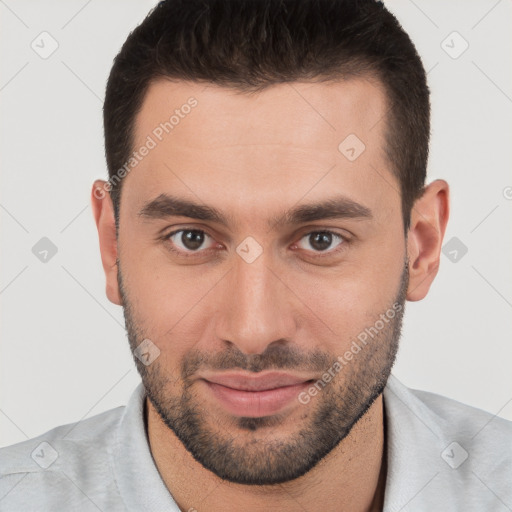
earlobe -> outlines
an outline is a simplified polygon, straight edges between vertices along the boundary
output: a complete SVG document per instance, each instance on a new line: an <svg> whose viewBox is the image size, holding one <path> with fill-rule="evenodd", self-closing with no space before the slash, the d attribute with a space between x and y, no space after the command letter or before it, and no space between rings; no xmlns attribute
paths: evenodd
<svg viewBox="0 0 512 512"><path fill-rule="evenodd" d="M407 246L409 262L409 284L407 294L407 301L417 301L422 299L426 296L439 268L441 248L449 216L449 187L447 182L443 180L436 180L426 187L421 197L415 202L411 212L411 221L408 236Z"/></svg>
<svg viewBox="0 0 512 512"><path fill-rule="evenodd" d="M118 305L122 305L117 276L117 261L118 255L116 231L114 212L112 201L104 180L95 180L92 188L91 197L92 209L98 232L101 257L106 279L106 293L109 300L113 303Z"/></svg>

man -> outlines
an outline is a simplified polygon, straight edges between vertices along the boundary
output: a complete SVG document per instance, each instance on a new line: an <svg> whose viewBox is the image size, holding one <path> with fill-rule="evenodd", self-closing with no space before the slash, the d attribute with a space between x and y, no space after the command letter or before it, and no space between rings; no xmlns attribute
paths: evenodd
<svg viewBox="0 0 512 512"><path fill-rule="evenodd" d="M408 389L390 374L397 351L405 302L424 299L436 274L449 211L448 184L441 179L425 185L429 135L429 93L423 66L410 39L380 2L332 0L168 0L160 3L127 39L110 72L104 107L106 154L110 180L93 183L92 198L109 300L123 307L129 341L142 382L127 405L1 450L0 510L311 511L512 510L512 428L509 422L441 396Z"/></svg>

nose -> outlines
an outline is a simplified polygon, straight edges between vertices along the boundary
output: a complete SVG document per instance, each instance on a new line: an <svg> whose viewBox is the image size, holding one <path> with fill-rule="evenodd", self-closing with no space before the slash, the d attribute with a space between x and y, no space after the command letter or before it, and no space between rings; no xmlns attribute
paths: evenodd
<svg viewBox="0 0 512 512"><path fill-rule="evenodd" d="M287 277L272 264L270 255L263 252L256 260L249 263L237 255L234 259L234 265L223 284L219 305L220 309L217 319L216 332L218 339L232 343L241 351L247 354L262 354L271 343L294 338L297 327L297 298L287 286Z"/></svg>

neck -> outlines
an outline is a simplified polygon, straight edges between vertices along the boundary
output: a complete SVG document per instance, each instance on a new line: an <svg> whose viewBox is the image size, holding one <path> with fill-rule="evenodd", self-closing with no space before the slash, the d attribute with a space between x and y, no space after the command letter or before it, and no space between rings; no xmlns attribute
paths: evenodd
<svg viewBox="0 0 512 512"><path fill-rule="evenodd" d="M380 395L367 412L356 424L346 438L308 473L294 480L282 484L258 486L236 484L222 480L195 460L172 431L164 423L150 401L146 398L148 434L151 452L162 479L181 511L193 510L215 512L227 512L242 510L260 511L279 510L283 512L296 511L298 507L309 511L336 512L344 509L353 512L376 512L382 510L386 477L384 415L382 395Z"/></svg>

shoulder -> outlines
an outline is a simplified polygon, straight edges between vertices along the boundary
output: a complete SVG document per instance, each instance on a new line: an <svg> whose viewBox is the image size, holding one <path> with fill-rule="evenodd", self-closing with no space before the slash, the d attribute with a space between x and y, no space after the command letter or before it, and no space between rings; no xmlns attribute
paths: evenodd
<svg viewBox="0 0 512 512"><path fill-rule="evenodd" d="M441 395L425 391L411 389L410 391L424 406L433 417L447 440L452 440L442 455L447 460L453 456L457 458L457 449L460 457L472 457L474 463L479 467L493 468L492 474L499 473L503 476L507 475L512 485L512 422L499 416Z"/></svg>
<svg viewBox="0 0 512 512"><path fill-rule="evenodd" d="M414 414L433 427L440 435L444 432L449 434L456 433L464 437L469 437L498 444L499 440L511 439L512 433L512 422L499 416L439 394L426 391L409 388L400 382L396 377L392 376L389 380L384 393L386 402L401 402L409 412Z"/></svg>
<svg viewBox="0 0 512 512"><path fill-rule="evenodd" d="M508 441L508 445L502 447L509 452L508 456L512 456L512 422L499 416L439 394L415 389L408 390L428 410L432 417L437 418L440 426L450 432L454 431L479 442L490 443L496 446L500 445L502 441Z"/></svg>
<svg viewBox="0 0 512 512"><path fill-rule="evenodd" d="M502 503L512 503L512 422L496 415L435 393L408 388L392 375L383 392L389 449L388 460L394 477L389 498L390 510L402 504L403 496L414 496L422 486L427 486L415 500L416 504L426 506L417 510L430 510L441 503L456 510L493 510Z"/></svg>
<svg viewBox="0 0 512 512"><path fill-rule="evenodd" d="M15 472L36 472L46 469L55 464L60 468L63 464L70 465L83 459L84 454L92 452L102 453L102 448L108 445L111 435L115 430L123 412L124 405L78 422L59 426L41 435L4 448L0 448L0 476ZM59 459L60 448L64 449L66 455L65 459Z"/></svg>
<svg viewBox="0 0 512 512"><path fill-rule="evenodd" d="M116 432L125 407L122 406L71 424L62 425L34 438L0 449L0 498L2 502L3 510L21 510L37 501L40 510L50 510L65 495L67 505L78 507L91 505L90 496L95 495L101 486L105 490L112 486L111 491L115 493L115 482L113 478L110 453L115 442Z"/></svg>

